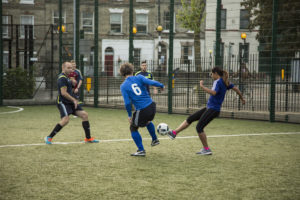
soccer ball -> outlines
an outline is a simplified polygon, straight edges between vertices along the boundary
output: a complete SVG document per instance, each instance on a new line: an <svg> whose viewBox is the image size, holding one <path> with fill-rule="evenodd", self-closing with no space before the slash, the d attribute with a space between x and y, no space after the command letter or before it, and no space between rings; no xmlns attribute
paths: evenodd
<svg viewBox="0 0 300 200"><path fill-rule="evenodd" d="M165 135L168 133L169 129L168 125L165 123L160 123L159 125L158 123L157 130L157 131L159 134L164 136Z"/></svg>

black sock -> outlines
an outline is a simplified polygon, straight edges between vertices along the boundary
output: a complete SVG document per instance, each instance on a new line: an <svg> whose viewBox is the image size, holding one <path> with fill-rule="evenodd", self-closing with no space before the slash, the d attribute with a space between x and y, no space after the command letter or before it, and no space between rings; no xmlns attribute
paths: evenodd
<svg viewBox="0 0 300 200"><path fill-rule="evenodd" d="M48 137L49 137L53 138L62 128L63 127L59 124L57 124L53 130Z"/></svg>
<svg viewBox="0 0 300 200"><path fill-rule="evenodd" d="M90 126L89 121L83 121L82 124L83 128L85 132L86 138L89 139L91 138L90 133Z"/></svg>

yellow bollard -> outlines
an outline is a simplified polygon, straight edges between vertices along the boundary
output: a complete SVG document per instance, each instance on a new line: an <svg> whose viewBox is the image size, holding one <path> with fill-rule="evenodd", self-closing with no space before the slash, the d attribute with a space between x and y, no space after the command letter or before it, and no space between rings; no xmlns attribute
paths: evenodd
<svg viewBox="0 0 300 200"><path fill-rule="evenodd" d="M86 84L86 88L88 92L89 92L91 88L91 84L92 80L91 78L86 78L87 83Z"/></svg>
<svg viewBox="0 0 300 200"><path fill-rule="evenodd" d="M284 80L284 68L283 70L282 68L281 73L282 80Z"/></svg>

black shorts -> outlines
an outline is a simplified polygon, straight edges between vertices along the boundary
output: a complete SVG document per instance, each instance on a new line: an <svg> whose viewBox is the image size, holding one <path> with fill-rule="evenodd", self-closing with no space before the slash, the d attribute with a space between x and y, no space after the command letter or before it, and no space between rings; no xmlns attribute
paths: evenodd
<svg viewBox="0 0 300 200"><path fill-rule="evenodd" d="M78 104L76 110L74 104L69 104L61 102L60 101L57 105L58 108L60 112L61 118L66 117L64 116L69 116L71 114L76 115L75 112L78 111L79 111L83 110L81 106L79 105Z"/></svg>
<svg viewBox="0 0 300 200"><path fill-rule="evenodd" d="M204 130L203 130L206 125L215 118L219 116L220 112L212 109L211 109L204 108L200 110L189 116L186 121L190 124L193 122L198 120L198 123L196 127L197 132L200 133L204 132Z"/></svg>
<svg viewBox="0 0 300 200"><path fill-rule="evenodd" d="M138 110L133 113L132 121L132 125L134 125L136 127L145 127L148 123L148 122L153 120L156 112L156 106L155 102L152 102L150 105L145 108L141 110Z"/></svg>

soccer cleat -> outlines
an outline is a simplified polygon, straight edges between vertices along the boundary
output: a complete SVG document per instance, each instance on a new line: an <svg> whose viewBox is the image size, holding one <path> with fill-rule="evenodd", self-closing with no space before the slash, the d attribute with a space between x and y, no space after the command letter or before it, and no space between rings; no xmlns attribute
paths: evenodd
<svg viewBox="0 0 300 200"><path fill-rule="evenodd" d="M48 144L52 144L52 137L46 136L44 139L45 143Z"/></svg>
<svg viewBox="0 0 300 200"><path fill-rule="evenodd" d="M96 140L96 139L92 137L93 138L88 139L86 137L84 141L86 142L84 143L99 143L99 140Z"/></svg>
<svg viewBox="0 0 300 200"><path fill-rule="evenodd" d="M207 149L207 150L203 148L198 152L195 154L204 155L212 155L212 151L209 149Z"/></svg>
<svg viewBox="0 0 300 200"><path fill-rule="evenodd" d="M133 156L145 156L146 154L145 150L140 150L142 151L138 150L136 150L138 151L130 155Z"/></svg>
<svg viewBox="0 0 300 200"><path fill-rule="evenodd" d="M176 134L173 133L173 130L169 130L167 133L167 134L173 141L176 137Z"/></svg>
<svg viewBox="0 0 300 200"><path fill-rule="evenodd" d="M151 146L155 146L160 144L160 142L157 138L155 141L154 139L151 143Z"/></svg>

